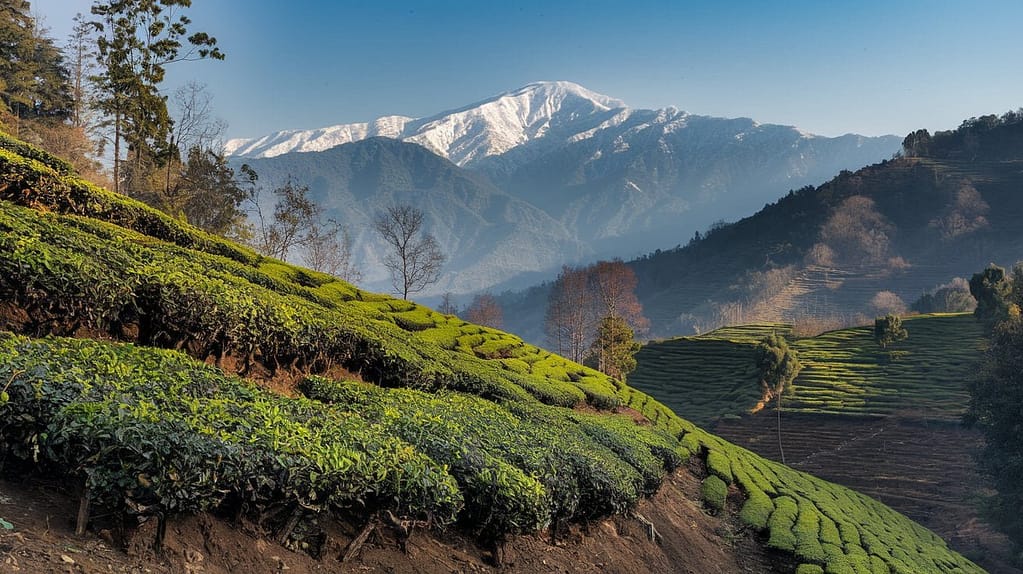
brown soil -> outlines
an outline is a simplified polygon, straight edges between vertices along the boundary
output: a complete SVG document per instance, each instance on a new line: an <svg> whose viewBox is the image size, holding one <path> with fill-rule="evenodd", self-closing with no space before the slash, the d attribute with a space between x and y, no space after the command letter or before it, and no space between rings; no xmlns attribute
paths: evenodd
<svg viewBox="0 0 1023 574"><path fill-rule="evenodd" d="M1021 570L1011 566L1011 546L1006 537L984 522L980 512L980 498L991 493L973 458L983 448L983 439L979 432L955 424L927 422L908 412L900 416L872 418L783 414L782 431L786 462L792 467L869 495L924 525L948 542L950 546L994 574L1023 574ZM774 412L719 422L713 431L723 438L773 460L780 460Z"/></svg>
<svg viewBox="0 0 1023 574"><path fill-rule="evenodd" d="M699 480L684 469L667 478L660 492L639 504L634 512L653 525L660 537L657 543L648 540L647 528L639 518L620 516L572 528L554 545L546 535L520 536L509 540L502 549L503 565L499 570L492 565L493 553L472 543L468 536L457 532L415 531L402 552L393 530L382 526L376 528L352 560L343 564L339 558L362 525L336 524L329 526L330 536L320 559L279 546L250 526L235 527L224 520L207 515L176 518L168 523L163 553L157 556L152 547L156 527L153 520L139 526L120 544L112 532L97 525L83 537L74 536L75 499L60 485L46 481L0 481L0 517L14 525L13 531L0 528L0 572L93 574L116 572L171 574L283 573L410 572L426 574L493 572L611 572L625 574L660 572L714 574L789 571L793 568L783 557L766 554L757 536L738 527L733 514L720 518L707 513L698 501Z"/></svg>

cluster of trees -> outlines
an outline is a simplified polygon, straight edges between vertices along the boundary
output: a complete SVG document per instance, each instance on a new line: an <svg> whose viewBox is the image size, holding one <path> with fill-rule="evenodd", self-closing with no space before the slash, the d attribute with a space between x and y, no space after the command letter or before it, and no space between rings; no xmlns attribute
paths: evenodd
<svg viewBox="0 0 1023 574"><path fill-rule="evenodd" d="M287 261L295 249L302 249L304 263L309 267L355 283L361 279L361 271L354 264L351 237L347 229L334 220L323 221L315 203L309 196L309 189L290 180L269 192L275 200L272 213L264 214L262 197L268 193L256 184L258 177L246 164L241 169L247 176L251 188L246 197L251 201L254 224L243 227L244 239L262 254Z"/></svg>
<svg viewBox="0 0 1023 574"><path fill-rule="evenodd" d="M88 16L78 15L66 44L61 48L32 16L28 0L0 0L0 129L70 160L80 175L142 201L209 232L245 242L266 255L286 259L301 252L305 265L354 282L362 276L353 263L351 235L339 222L321 219L307 187L290 181L269 191L260 187L257 174L246 165L234 170L222 152L225 123L213 115L213 97L201 83L187 83L168 97L161 89L168 66L196 60L222 60L226 57L214 36L194 29L186 13L193 0L95 0ZM437 281L444 258L433 238L422 232L423 214L409 206L398 206L378 215L373 225L390 249L385 260L397 293L406 298ZM103 168L100 157L109 162L109 171Z"/></svg>
<svg viewBox="0 0 1023 574"><path fill-rule="evenodd" d="M551 288L545 318L545 332L549 348L574 361L586 364L620 380L636 367L634 356L640 346L635 341L635 333L645 333L649 326L636 295L637 278L633 270L618 259L610 261L601 261L586 267L564 267Z"/></svg>
<svg viewBox="0 0 1023 574"><path fill-rule="evenodd" d="M854 195L847 198L838 205L820 229L819 241L810 248L807 255L807 261L812 264L827 266L844 265L877 265L887 263L891 240L895 227L884 215L879 212L873 199L860 195Z"/></svg>
<svg viewBox="0 0 1023 574"><path fill-rule="evenodd" d="M498 298L489 293L483 293L475 295L471 302L463 309L459 308L452 293L445 292L437 309L441 313L458 316L471 323L496 329L504 329L504 312Z"/></svg>
<svg viewBox="0 0 1023 574"><path fill-rule="evenodd" d="M991 328L990 342L983 358L979 375L970 385L970 401L965 421L982 429L987 444L979 459L981 468L994 479L999 494L989 499L991 512L1005 532L1019 545L1023 545L1023 516L1019 511L1023 506L1023 429L1023 323L1019 309L1023 306L1023 264L1017 263L1010 275L1004 268L993 265L974 275L969 282L970 291L977 301L975 315Z"/></svg>
<svg viewBox="0 0 1023 574"><path fill-rule="evenodd" d="M100 170L89 117L82 109L84 89L94 61L91 55L91 45L73 35L63 49L48 35L48 31L31 14L30 4L25 0L0 0L0 129L24 140L44 148L70 161L82 175L96 177ZM85 33L85 25L79 22L75 33L80 35Z"/></svg>
<svg viewBox="0 0 1023 574"><path fill-rule="evenodd" d="M991 114L964 120L957 129L937 132L932 135L927 130L923 129L912 132L903 141L903 155L907 157L924 157L946 159L974 159L979 155L989 155L993 153L998 157L1009 155L1018 156L1018 139L1011 136L1011 131L1023 128L1023 108L1013 111L1009 111L1000 116Z"/></svg>
<svg viewBox="0 0 1023 574"><path fill-rule="evenodd" d="M60 48L32 16L28 0L0 0L0 128L69 160L81 175L130 195L215 233L226 234L244 221L240 208L245 198L242 185L221 154L223 123L212 117L211 97L202 85L189 84L168 98L161 90L167 67L182 61L225 58L214 36L190 30L191 22L184 12L192 0L95 0L89 16L78 15L66 44ZM110 162L110 174L104 173L100 157Z"/></svg>
<svg viewBox="0 0 1023 574"><path fill-rule="evenodd" d="M922 295L912 304L911 309L919 313L958 312L974 311L976 303L970 292L969 284L965 278L957 277L948 283L939 286L932 291Z"/></svg>

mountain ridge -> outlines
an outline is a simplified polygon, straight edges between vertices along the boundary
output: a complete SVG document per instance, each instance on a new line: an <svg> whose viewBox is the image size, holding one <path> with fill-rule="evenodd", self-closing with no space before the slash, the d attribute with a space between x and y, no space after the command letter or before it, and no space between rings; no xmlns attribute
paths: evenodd
<svg viewBox="0 0 1023 574"><path fill-rule="evenodd" d="M286 130L255 138L234 138L225 143L225 153L231 156L254 157L272 157L292 152L323 151L335 146L375 136L390 137L419 144L463 167L487 155L499 155L520 144L543 136L550 126L550 122L566 105L568 115L574 117L586 111L593 113L626 108L624 102L589 90L575 83L563 81L546 81L531 83L477 102L421 118L412 118L398 115L384 116L369 122L336 125L310 130Z"/></svg>
<svg viewBox="0 0 1023 574"><path fill-rule="evenodd" d="M579 131L565 139L570 143L591 137L597 130L622 122L633 114L653 112L676 121L693 115L674 106L651 110L630 107L622 100L595 92L573 82L560 80L533 82L466 105L420 118L397 115L385 115L370 121L334 125L310 129L287 129L262 136L228 139L224 149L226 155L251 158L270 157L295 152L323 151L335 146L377 136L389 137L417 143L463 167L487 157L500 155L521 144L545 137L552 120L559 120L558 114L565 107L571 120L578 120L580 115L602 117L605 112L615 112L593 127ZM480 119L494 134L494 141L472 141L472 133L452 131L457 126L470 126L469 131L482 129L471 125L473 118ZM795 129L802 137L832 139L790 126L775 124L762 124L749 118L733 118L750 122L753 128L776 127ZM712 116L697 116L710 119L732 119Z"/></svg>
<svg viewBox="0 0 1023 574"><path fill-rule="evenodd" d="M265 189L281 185L299 172L325 217L343 222L353 240L354 256L363 272L364 284L385 291L389 289L389 281L382 264L386 248L378 242L371 223L377 212L399 203L412 205L425 213L425 231L434 235L446 256L447 271L435 289L442 291L484 290L495 282L511 280L516 274L559 265L564 254L581 255L587 251L564 227L542 210L495 187L481 174L460 168L417 144L380 137L340 145L322 152L253 159L246 161L258 172Z"/></svg>

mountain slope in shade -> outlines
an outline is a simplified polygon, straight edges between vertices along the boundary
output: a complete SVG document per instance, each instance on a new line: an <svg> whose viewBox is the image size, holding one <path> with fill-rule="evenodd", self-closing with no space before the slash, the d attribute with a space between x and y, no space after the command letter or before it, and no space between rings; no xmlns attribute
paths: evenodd
<svg viewBox="0 0 1023 574"><path fill-rule="evenodd" d="M521 274L558 266L564 257L577 258L586 251L562 225L541 210L496 188L480 175L460 168L418 145L385 138L373 138L314 153L293 153L271 158L245 160L259 173L261 183L267 190L282 184L290 177L309 186L312 198L323 208L323 216L341 222L352 235L357 267L362 270L365 286L389 292L390 283L381 262L387 251L371 227L374 214L396 204L411 204L425 213L425 229L434 235L447 258L443 280L428 291L464 293L483 289Z"/></svg>
<svg viewBox="0 0 1023 574"><path fill-rule="evenodd" d="M837 138L814 136L792 127L758 123L747 118L729 119L698 116L670 108L662 110L620 110L609 120L554 149L540 150L540 142L526 144L499 157L486 158L476 165L506 191L542 206L572 229L578 230L583 241L602 241L640 251L680 242L715 221L745 216L791 189L825 181L843 169L854 169L890 156L898 148L898 137L869 138L850 134Z"/></svg>

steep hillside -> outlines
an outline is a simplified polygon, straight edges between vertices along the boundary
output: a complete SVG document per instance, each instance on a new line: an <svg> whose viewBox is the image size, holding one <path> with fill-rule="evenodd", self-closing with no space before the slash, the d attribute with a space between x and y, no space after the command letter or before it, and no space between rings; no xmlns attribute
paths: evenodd
<svg viewBox="0 0 1023 574"><path fill-rule="evenodd" d="M588 252L569 230L541 209L501 191L479 175L463 169L417 145L384 138L373 138L319 152L289 154L265 159L244 160L260 175L260 185L269 190L290 180L310 186L310 196L322 210L323 216L343 223L353 239L355 266L363 272L363 285L384 292L391 291L390 281L381 262L387 250L372 227L373 216L394 205L409 204L423 211L427 230L434 235L447 259L441 281L432 287L432 292L466 293L481 290L524 274L558 266L566 259L575 259Z"/></svg>
<svg viewBox="0 0 1023 574"><path fill-rule="evenodd" d="M250 140L232 140L226 147L236 163L254 163L273 173L277 181L286 176L320 190L319 199L343 221L350 220L361 240L371 239L359 206L351 203L378 185L382 196L370 205L398 199L429 192L432 227L450 237L446 246L452 259L444 286L435 287L434 293L475 291L490 288L522 288L534 280L530 275L553 276L562 264L611 256L627 257L682 242L715 221L744 216L793 188L822 182L842 169L853 169L891 156L899 147L895 136L872 138L850 134L835 139L813 135L793 127L757 123L749 119L730 119L693 115L677 109L641 110L568 82L539 82L421 120L390 116L369 124L344 125L308 131L289 131ZM493 197L495 190L483 178L517 201L504 215L467 208L459 190L421 178L422 154L396 153L367 165L374 177L358 178L345 167L333 168L331 162L349 165L354 143L382 135L418 145L477 175L452 175ZM499 266L478 263L475 241L494 251ZM500 224L512 220L523 232L509 237ZM552 248L570 247L551 263ZM349 150L335 155L328 152L339 145ZM373 269L374 257L368 256L365 267Z"/></svg>
<svg viewBox="0 0 1023 574"><path fill-rule="evenodd" d="M690 558L678 526L694 524L643 499L676 488L666 504L683 504L696 481L704 504L719 516L745 524L768 553L759 568L752 553L732 571L863 572L981 572L934 534L873 499L775 463L708 434L641 392L498 331L479 327L411 303L361 291L336 279L269 260L67 174L62 163L18 142L5 141L0 156L0 328L13 332L0 335L0 430L6 474L20 477L48 474L80 494L79 527L116 516L149 523L157 551L178 533L166 525L176 517L206 513L224 516L316 556L337 569L336 548L359 553L358 531L385 530L407 551L417 528L454 545L467 538L498 564L529 535L544 532L550 542L580 545L568 537L583 523L632 514L654 540L661 529L672 533L663 563L679 571L706 568Z"/></svg>
<svg viewBox="0 0 1023 574"><path fill-rule="evenodd" d="M782 421L782 443L788 464L874 496L938 532L959 550L973 556L992 572L1018 572L1007 565L1007 542L983 523L973 502L988 491L973 458L983 442L979 433L957 424L968 403L967 382L971 379L984 344L982 325L970 314L915 316L904 321L910 337L897 345L894 358L877 346L868 327L839 330L792 342L804 366L794 385L794 393L785 397ZM629 384L657 398L678 413L717 432L725 438L775 460L781 460L776 430L776 414L772 408L750 416L760 397L753 350L757 341L766 331L788 332L788 325L755 325L721 329L702 336L676 338L647 344L637 356L639 367L629 378Z"/></svg>

